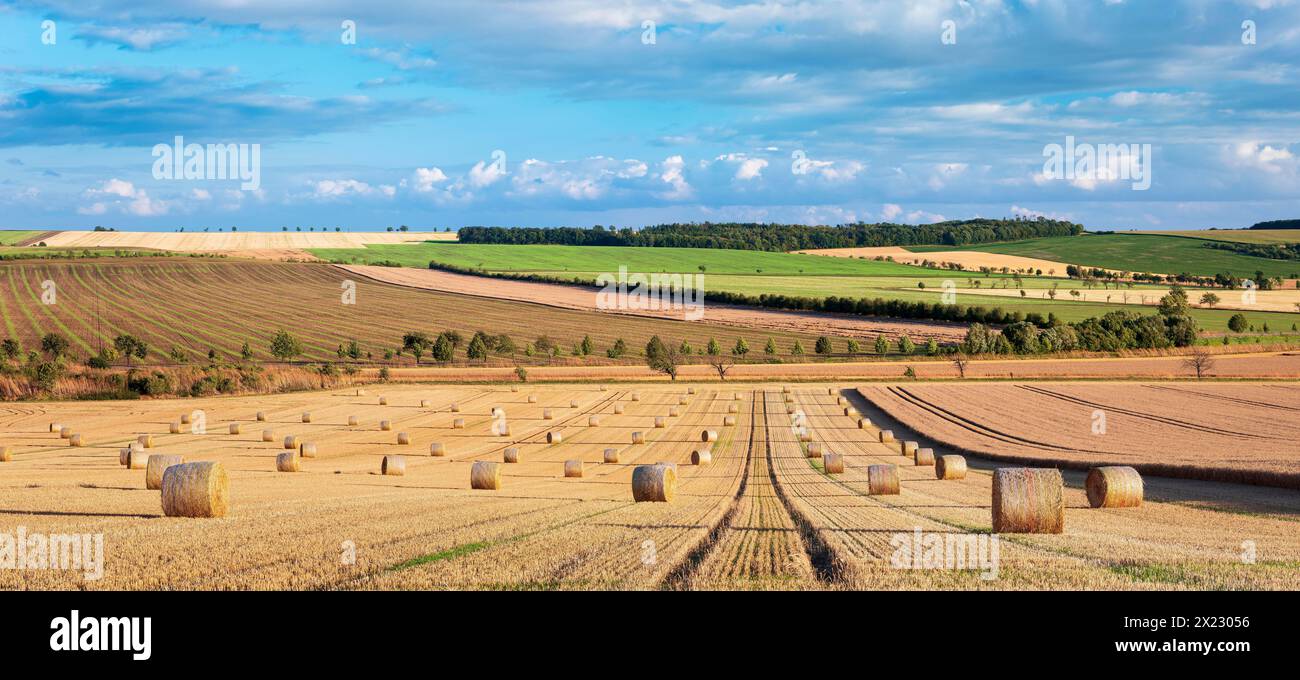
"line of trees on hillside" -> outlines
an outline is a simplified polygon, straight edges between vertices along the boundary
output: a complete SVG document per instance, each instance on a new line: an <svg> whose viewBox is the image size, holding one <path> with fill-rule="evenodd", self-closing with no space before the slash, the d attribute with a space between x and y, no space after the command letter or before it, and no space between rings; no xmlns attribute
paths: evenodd
<svg viewBox="0 0 1300 680"><path fill-rule="evenodd" d="M1281 220L1265 221L1256 223L1248 228L1252 230L1266 230L1289 229L1300 229L1300 219L1285 219Z"/></svg>
<svg viewBox="0 0 1300 680"><path fill-rule="evenodd" d="M600 225L590 228L565 227L543 228L466 227L459 230L458 238L463 243L684 247L774 251L828 248L924 245L943 245L954 246L1082 234L1083 226L1075 223L1039 217L1035 219L979 219L947 221L923 225L910 225L890 223L862 223L834 226L750 223L674 223L646 227L640 230L608 228Z"/></svg>

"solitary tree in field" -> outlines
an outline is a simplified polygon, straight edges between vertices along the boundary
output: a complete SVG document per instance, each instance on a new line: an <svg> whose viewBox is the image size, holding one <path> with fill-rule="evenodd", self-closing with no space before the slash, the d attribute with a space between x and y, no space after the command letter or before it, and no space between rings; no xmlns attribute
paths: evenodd
<svg viewBox="0 0 1300 680"><path fill-rule="evenodd" d="M415 331L410 331L403 335L402 342L403 342L402 349L412 354L418 366L423 354L427 352L431 348L432 344L427 334L423 332Z"/></svg>
<svg viewBox="0 0 1300 680"><path fill-rule="evenodd" d="M964 378L965 376L965 371L969 361L965 354L958 352L953 355L952 362L959 372L959 377Z"/></svg>
<svg viewBox="0 0 1300 680"><path fill-rule="evenodd" d="M671 380L675 380L677 376L681 357L677 350L662 342L656 334L647 344L645 353L647 366L653 370L664 373L669 376Z"/></svg>
<svg viewBox="0 0 1300 680"><path fill-rule="evenodd" d="M113 345L116 350L126 361L128 369L131 365L131 361L133 357L143 360L147 356L148 350L148 345L132 335L126 334L114 337Z"/></svg>
<svg viewBox="0 0 1300 680"><path fill-rule="evenodd" d="M1198 380L1202 379L1204 375L1214 368L1215 361L1212 355L1208 351L1198 346L1193 352L1184 359L1183 365L1194 372Z"/></svg>
<svg viewBox="0 0 1300 680"><path fill-rule="evenodd" d="M1200 303L1203 305L1213 309L1215 305L1221 301L1218 295L1212 292L1205 292L1200 298Z"/></svg>
<svg viewBox="0 0 1300 680"><path fill-rule="evenodd" d="M301 343L293 336L283 329L277 331L270 345L271 355L282 361L289 361L302 354L303 350Z"/></svg>

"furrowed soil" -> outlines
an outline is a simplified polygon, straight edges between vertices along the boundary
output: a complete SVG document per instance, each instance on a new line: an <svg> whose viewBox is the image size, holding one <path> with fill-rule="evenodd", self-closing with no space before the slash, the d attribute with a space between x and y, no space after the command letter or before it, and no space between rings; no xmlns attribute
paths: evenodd
<svg viewBox="0 0 1300 680"><path fill-rule="evenodd" d="M0 414L0 435L15 459L0 465L0 534L104 534L104 577L86 581L81 571L56 569L0 570L0 588L251 589L701 589L705 588L1132 589L1297 588L1300 501L1291 490L1148 476L1148 501L1136 509L1089 509L1076 472L1067 471L1065 534L1000 536L997 559L922 569L899 551L917 537L988 538L991 461L973 458L966 480L937 481L929 466L911 466L895 446L878 444L876 428L859 429L837 397L867 412L872 408L850 387L840 383L794 386L787 397L779 385L743 386L704 383L640 385L469 386L398 385L256 397L81 403L9 403ZM142 432L155 435L154 452L222 462L230 474L230 513L222 519L168 518L160 512L159 492L144 489L144 471L121 468L117 450ZM677 496L672 503L634 503L629 486L634 466L658 461L678 464ZM495 492L469 489L469 469L474 460L499 461L510 446L519 448L523 462L503 465L503 487ZM1204 410L1165 411L1146 401L1118 401L1118 408L1213 429L1233 429ZM319 456L302 460L302 473L274 472L285 434L318 444ZM867 492L866 464L899 464L900 495L874 497ZM801 425L824 449L847 455L846 473L828 476L796 434ZM1270 392L1288 385L1259 385L1248 395L1197 388L1192 400L1284 402ZM689 458L705 428L719 431L710 466L692 466ZM194 411L206 431L169 435L167 423ZM56 420L84 435L87 445L72 449L48 428ZM378 475L384 455L406 456L405 476ZM490 430L493 406L503 407L512 432L499 437ZM1051 391L1094 400L1116 396L1051 386ZM565 460L584 460L584 477L564 478ZM680 414L656 429L652 421L686 398ZM1063 427L1032 421L1041 439ZM446 445L446 457L428 456L432 441ZM1244 541L1251 541L1257 560L1242 560ZM545 433L563 432L563 444L546 444ZM618 450L618 463L603 463L606 447ZM982 385L957 385L978 400ZM397 431L411 434L410 446L396 445ZM631 444L633 431L646 433L646 444ZM241 423L242 434L228 434L229 423ZM262 442L262 429L272 429L274 442ZM392 420L392 431L378 429L379 419ZM454 417L466 419L463 430L450 427ZM1152 443L1151 459L1168 455ZM925 433L905 434L931 446ZM890 415L870 413L884 426Z"/></svg>

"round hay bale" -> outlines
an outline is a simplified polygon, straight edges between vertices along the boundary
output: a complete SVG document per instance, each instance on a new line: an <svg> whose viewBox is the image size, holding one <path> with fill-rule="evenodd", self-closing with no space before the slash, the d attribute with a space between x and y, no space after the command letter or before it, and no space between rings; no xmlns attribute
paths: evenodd
<svg viewBox="0 0 1300 680"><path fill-rule="evenodd" d="M666 427L666 417L654 417L654 427L662 429Z"/></svg>
<svg viewBox="0 0 1300 680"><path fill-rule="evenodd" d="M678 401L678 405L685 406L683 405L688 405L689 401L686 397L680 397Z"/></svg>
<svg viewBox="0 0 1300 680"><path fill-rule="evenodd" d="M841 396L836 398L836 404L841 406L845 405L847 400L844 397Z"/></svg>
<svg viewBox="0 0 1300 680"><path fill-rule="evenodd" d="M853 417L855 418L859 415L856 409L852 407L846 407L843 411L844 415L848 417Z"/></svg>
<svg viewBox="0 0 1300 680"><path fill-rule="evenodd" d="M625 414L625 408L624 404L620 403L616 403L613 410L614 414Z"/></svg>
<svg viewBox="0 0 1300 680"><path fill-rule="evenodd" d="M367 392L363 389L359 388L355 390L355 396L364 396Z"/></svg>
<svg viewBox="0 0 1300 680"><path fill-rule="evenodd" d="M455 418L452 422L452 429L465 429L465 418Z"/></svg>
<svg viewBox="0 0 1300 680"><path fill-rule="evenodd" d="M274 441L275 434L273 430L268 429L262 431L262 442L270 442Z"/></svg>
<svg viewBox="0 0 1300 680"><path fill-rule="evenodd" d="M69 439L73 434L73 429L69 426L62 426L59 432L60 438L65 439Z"/></svg>
<svg viewBox="0 0 1300 680"><path fill-rule="evenodd" d="M584 463L580 460L566 460L564 464L564 476L567 478L580 478L584 476Z"/></svg>
<svg viewBox="0 0 1300 680"><path fill-rule="evenodd" d="M546 436L548 444L560 444L563 440L563 436L561 432L557 431L549 431Z"/></svg>
<svg viewBox="0 0 1300 680"><path fill-rule="evenodd" d="M678 417L681 415L681 411L679 407L674 406L669 409L668 413L668 417Z"/></svg>
<svg viewBox="0 0 1300 680"><path fill-rule="evenodd" d="M276 460L276 470L279 472L300 472L300 456L297 451L286 451L277 455Z"/></svg>
<svg viewBox="0 0 1300 680"><path fill-rule="evenodd" d="M297 449L299 442L299 438L295 435L286 435L283 441L283 449Z"/></svg>
<svg viewBox="0 0 1300 680"><path fill-rule="evenodd" d="M450 406L450 411L454 413L456 413L460 412L460 407L458 403L452 403Z"/></svg>
<svg viewBox="0 0 1300 680"><path fill-rule="evenodd" d="M129 457L133 449L130 447L124 447L119 450L119 464L123 466L129 466Z"/></svg>
<svg viewBox="0 0 1300 680"><path fill-rule="evenodd" d="M578 408L580 403L576 400L571 400L569 404L570 408Z"/></svg>
<svg viewBox="0 0 1300 680"><path fill-rule="evenodd" d="M599 387L599 391L602 392L607 392L609 388L605 385L600 385Z"/></svg>
<svg viewBox="0 0 1300 680"><path fill-rule="evenodd" d="M521 454L519 449L515 447L509 447L504 450L503 455L503 460L505 463L516 464L521 462Z"/></svg>
<svg viewBox="0 0 1300 680"><path fill-rule="evenodd" d="M731 413L733 414L738 413L739 409L738 405L734 404L729 404L727 409L727 413Z"/></svg>
<svg viewBox="0 0 1300 680"><path fill-rule="evenodd" d="M1142 477L1134 468L1127 466L1101 466L1092 468L1088 473L1085 484L1087 496L1091 507L1100 508L1138 507L1142 504L1144 493L1144 485Z"/></svg>
<svg viewBox="0 0 1300 680"><path fill-rule="evenodd" d="M732 400L734 401L738 401L742 400L742 398L741 393L737 392L733 392L732 396Z"/></svg>
<svg viewBox="0 0 1300 680"><path fill-rule="evenodd" d="M844 458L843 454L827 453L823 456L823 465L824 469L827 474L842 474L844 471Z"/></svg>
<svg viewBox="0 0 1300 680"><path fill-rule="evenodd" d="M228 433L232 435L237 435L241 434L241 425L238 423L231 423L228 427Z"/></svg>
<svg viewBox="0 0 1300 680"><path fill-rule="evenodd" d="M126 468L131 469L146 469L149 456L144 449L128 449Z"/></svg>
<svg viewBox="0 0 1300 680"><path fill-rule="evenodd" d="M634 402L639 402L641 398L639 392L632 392L630 396L630 400Z"/></svg>
<svg viewBox="0 0 1300 680"><path fill-rule="evenodd" d="M12 453L9 446L0 446L0 462L11 462L13 458Z"/></svg>
<svg viewBox="0 0 1300 680"><path fill-rule="evenodd" d="M932 448L917 448L913 455L914 464L917 466L930 466L936 463L934 452Z"/></svg>
<svg viewBox="0 0 1300 680"><path fill-rule="evenodd" d="M882 443L889 443L895 441L893 433L891 430L881 430L879 434L879 441Z"/></svg>
<svg viewBox="0 0 1300 680"><path fill-rule="evenodd" d="M538 399L537 395L533 394L529 394L527 398L527 403L537 403Z"/></svg>
<svg viewBox="0 0 1300 680"><path fill-rule="evenodd" d="M49 433L60 433L64 426L59 423L51 422L49 425Z"/></svg>
<svg viewBox="0 0 1300 680"><path fill-rule="evenodd" d="M552 420L554 416L551 409L544 409L542 414L543 420Z"/></svg>
<svg viewBox="0 0 1300 680"><path fill-rule="evenodd" d="M301 416L301 422L306 423L312 423L311 416L311 412L303 412Z"/></svg>
<svg viewBox="0 0 1300 680"><path fill-rule="evenodd" d="M819 442L810 442L807 446L807 457L812 458L818 458L823 456L823 445Z"/></svg>
<svg viewBox="0 0 1300 680"><path fill-rule="evenodd" d="M169 425L169 434L179 434L181 431L181 423L173 421Z"/></svg>
<svg viewBox="0 0 1300 680"><path fill-rule="evenodd" d="M381 474L387 476L404 476L405 472L405 460L403 456L397 455L385 455L381 463Z"/></svg>
<svg viewBox="0 0 1300 680"><path fill-rule="evenodd" d="M388 401L386 397L380 396L378 400L378 405L383 406L384 406L388 405Z"/></svg>
<svg viewBox="0 0 1300 680"><path fill-rule="evenodd" d="M79 433L74 433L69 439L69 446L74 447L79 447L83 446L83 436Z"/></svg>
<svg viewBox="0 0 1300 680"><path fill-rule="evenodd" d="M837 390L833 387L828 387L827 390L827 394L830 396L835 396Z"/></svg>
<svg viewBox="0 0 1300 680"><path fill-rule="evenodd" d="M786 409L786 414L788 415L792 415L794 414L796 409L792 406L794 405L789 405Z"/></svg>
<svg viewBox="0 0 1300 680"><path fill-rule="evenodd" d="M723 422L723 426L735 426L737 422L736 416L729 415L724 417Z"/></svg>
<svg viewBox="0 0 1300 680"><path fill-rule="evenodd" d="M696 388L694 387L688 387L687 393L691 395L697 394L696 393Z"/></svg>
<svg viewBox="0 0 1300 680"><path fill-rule="evenodd" d="M225 516L228 512L229 480L225 469L220 462L205 461L172 465L163 472L161 491L162 510L166 516L217 518Z"/></svg>
<svg viewBox="0 0 1300 680"><path fill-rule="evenodd" d="M634 468L632 479L633 498L637 502L671 502L675 496L676 476L675 468L659 464L653 465L640 465Z"/></svg>
<svg viewBox="0 0 1300 680"><path fill-rule="evenodd" d="M299 445L299 455L303 458L315 458L317 455L317 445L314 443L310 443L304 442Z"/></svg>
<svg viewBox="0 0 1300 680"><path fill-rule="evenodd" d="M432 442L430 445L430 456L437 457L443 457L447 455L446 447L442 442Z"/></svg>
<svg viewBox="0 0 1300 680"><path fill-rule="evenodd" d="M496 427L496 436L511 436L511 429L509 423L504 423Z"/></svg>
<svg viewBox="0 0 1300 680"><path fill-rule="evenodd" d="M964 479L966 475L967 469L965 458L959 455L944 455L938 457L935 462L935 466L936 478L940 480L951 480Z"/></svg>
<svg viewBox="0 0 1300 680"><path fill-rule="evenodd" d="M379 426L381 431L391 431L391 421L387 420L380 420Z"/></svg>
<svg viewBox="0 0 1300 680"><path fill-rule="evenodd" d="M137 437L137 442L141 448L147 449L153 447L153 440L152 435L146 434L142 434Z"/></svg>
<svg viewBox="0 0 1300 680"><path fill-rule="evenodd" d="M994 533L1062 533L1064 528L1063 478L1059 470L1052 468L999 468L994 471L992 491L992 524Z"/></svg>
<svg viewBox="0 0 1300 680"><path fill-rule="evenodd" d="M782 389L782 393L785 394L790 394L792 389L788 386L783 386Z"/></svg>
<svg viewBox="0 0 1300 680"><path fill-rule="evenodd" d="M266 422L266 414L262 411L258 411L256 414L256 421L261 422Z"/></svg>
<svg viewBox="0 0 1300 680"><path fill-rule="evenodd" d="M354 415L350 415L347 420L348 426L354 427L359 425L359 420L358 416Z"/></svg>
<svg viewBox="0 0 1300 680"><path fill-rule="evenodd" d="M426 399L422 399L420 402L420 407L423 408L428 408L432 405L430 401Z"/></svg>
<svg viewBox="0 0 1300 680"><path fill-rule="evenodd" d="M692 465L703 466L711 464L711 451L704 449L697 449L691 453L691 461Z"/></svg>
<svg viewBox="0 0 1300 680"><path fill-rule="evenodd" d="M868 465L868 490L870 495L894 495L899 494L900 487L897 471L897 466L890 464Z"/></svg>
<svg viewBox="0 0 1300 680"><path fill-rule="evenodd" d="M866 429L871 428L872 424L870 420L866 418L859 418L857 422L858 429Z"/></svg>
<svg viewBox="0 0 1300 680"><path fill-rule="evenodd" d="M162 480L167 467L184 463L183 456L179 455L154 454L148 456L146 460L146 490L158 490L162 488Z"/></svg>
<svg viewBox="0 0 1300 680"><path fill-rule="evenodd" d="M783 402L787 404L792 404L793 402L793 397L788 394L783 396Z"/></svg>
<svg viewBox="0 0 1300 680"><path fill-rule="evenodd" d="M703 430L701 433L701 442L716 442L718 439L718 434L716 430Z"/></svg>
<svg viewBox="0 0 1300 680"><path fill-rule="evenodd" d="M496 490L501 488L501 480L500 467L497 463L488 461L475 461L471 469L471 489Z"/></svg>
<svg viewBox="0 0 1300 680"><path fill-rule="evenodd" d="M588 427L598 427L600 424L600 417L596 415L593 415L588 417Z"/></svg>
<svg viewBox="0 0 1300 680"><path fill-rule="evenodd" d="M603 453L603 459L605 463L619 463L619 451L615 448L606 448Z"/></svg>
<svg viewBox="0 0 1300 680"><path fill-rule="evenodd" d="M798 438L801 443L807 443L812 441L811 433L807 431L804 431L800 433Z"/></svg>
<svg viewBox="0 0 1300 680"><path fill-rule="evenodd" d="M410 445L410 438L408 432L398 432L396 441L397 445Z"/></svg>
<svg viewBox="0 0 1300 680"><path fill-rule="evenodd" d="M640 444L645 444L645 436L643 432L637 431L631 432L631 440L633 445Z"/></svg>
<svg viewBox="0 0 1300 680"><path fill-rule="evenodd" d="M180 417L179 422L182 424L191 424L191 414L182 414Z"/></svg>
<svg viewBox="0 0 1300 680"><path fill-rule="evenodd" d="M915 452L919 447L919 443L915 441L901 441L899 445L901 455L911 457L915 454Z"/></svg>

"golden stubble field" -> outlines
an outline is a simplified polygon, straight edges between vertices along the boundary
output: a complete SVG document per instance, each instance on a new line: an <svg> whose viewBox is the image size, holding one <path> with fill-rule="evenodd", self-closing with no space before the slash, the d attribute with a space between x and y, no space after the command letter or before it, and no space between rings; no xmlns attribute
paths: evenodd
<svg viewBox="0 0 1300 680"><path fill-rule="evenodd" d="M0 414L0 431L14 458L0 465L0 533L103 533L105 577L87 582L80 573L52 570L0 570L0 589L183 589L797 589L888 588L1016 589L1295 588L1300 557L1300 499L1294 491L1188 480L1147 479L1147 502L1137 508L1091 509L1081 488L1082 474L1066 472L1066 530L1060 535L1002 535L997 579L970 569L899 569L891 562L899 540L915 533L946 536L990 532L991 463L972 459L966 479L937 481L932 467L916 466L842 410L872 408L847 385L778 385L662 384L650 385L441 386L403 385L269 396L153 401L7 404ZM230 513L220 520L162 517L159 492L145 489L145 471L120 467L117 451L142 432L155 435L154 452L222 462L230 476ZM634 503L629 482L637 463L678 463L678 494L672 503ZM518 448L523 462L504 465L502 489L470 490L469 469L476 460L501 461L506 447ZM318 445L297 474L274 471L286 434ZM869 495L866 465L897 464L902 493L894 496ZM822 460L804 455L813 442L846 458L844 474L824 475ZM689 464L705 428L718 431L710 466ZM170 422L200 410L207 433L168 434ZM934 443L881 412L872 420L926 446ZM85 446L73 448L47 429L57 421L83 435ZM384 455L404 455L405 476L379 475ZM493 436L491 408L504 408L511 434ZM584 477L565 478L564 460L584 460ZM801 444L792 425L801 414L812 441ZM428 455L434 441L446 446L446 457ZM546 444L547 432L562 432L563 443ZM619 462L603 462L606 448L617 449ZM632 432L644 432L647 443L632 445ZM398 432L409 433L410 445L397 445ZM1247 541L1255 561L1242 560Z"/></svg>

